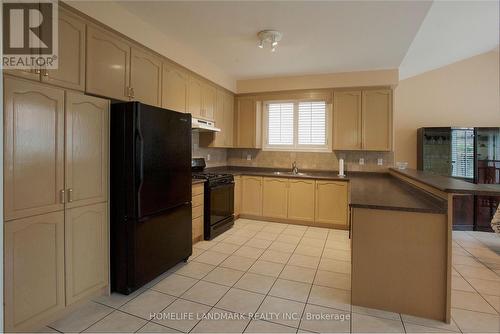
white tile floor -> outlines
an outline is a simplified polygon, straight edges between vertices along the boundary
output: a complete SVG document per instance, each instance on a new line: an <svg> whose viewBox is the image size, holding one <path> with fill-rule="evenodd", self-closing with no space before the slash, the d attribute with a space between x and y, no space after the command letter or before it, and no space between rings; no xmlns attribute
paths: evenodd
<svg viewBox="0 0 500 334"><path fill-rule="evenodd" d="M452 324L448 324L416 317L354 306L350 305L350 248L347 232L343 231L239 219L231 230L212 241L202 241L194 246L193 255L187 264L181 264L139 291L129 296L115 294L87 303L73 313L43 329L48 332L179 332L246 333L369 332L427 333L444 332L500 332L500 238L494 234L475 232L453 232L453 263ZM168 317L149 319L152 313L162 314Z"/></svg>

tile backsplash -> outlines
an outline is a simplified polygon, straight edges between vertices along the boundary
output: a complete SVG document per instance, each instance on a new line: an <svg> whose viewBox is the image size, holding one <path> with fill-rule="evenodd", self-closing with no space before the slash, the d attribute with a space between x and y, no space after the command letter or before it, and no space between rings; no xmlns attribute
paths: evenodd
<svg viewBox="0 0 500 334"><path fill-rule="evenodd" d="M227 149L219 148L208 148L199 146L199 132L193 130L192 135L192 158L205 158L206 163L208 167L212 167L227 166ZM210 160L207 159L208 156L210 156Z"/></svg>
<svg viewBox="0 0 500 334"><path fill-rule="evenodd" d="M265 151L254 149L238 149L208 148L199 146L199 132L192 131L192 157L204 157L208 167L228 166L243 166L277 168L291 168L293 161L297 161L297 165L299 169L319 170L338 170L338 158L345 158L345 171L381 171L393 166L394 162L394 152L388 152L348 151L338 151L325 153L307 152L293 152ZM380 158L383 159L383 165L379 166L376 161ZM364 158L364 164L360 166L359 162L360 158ZM210 155L210 160L206 159ZM249 155L250 160L246 160Z"/></svg>

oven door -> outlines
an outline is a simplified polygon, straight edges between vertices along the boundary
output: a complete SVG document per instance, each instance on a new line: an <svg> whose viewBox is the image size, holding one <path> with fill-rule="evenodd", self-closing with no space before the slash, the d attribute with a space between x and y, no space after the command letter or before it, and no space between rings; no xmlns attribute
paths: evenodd
<svg viewBox="0 0 500 334"><path fill-rule="evenodd" d="M209 213L210 217L209 221L211 226L215 225L223 220L233 216L234 212L234 182L226 184L218 185L214 187L210 187L210 208Z"/></svg>

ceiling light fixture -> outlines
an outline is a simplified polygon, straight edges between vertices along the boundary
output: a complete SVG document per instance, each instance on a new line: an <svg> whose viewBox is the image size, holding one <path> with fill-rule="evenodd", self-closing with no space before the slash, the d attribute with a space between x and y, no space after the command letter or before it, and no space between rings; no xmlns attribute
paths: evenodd
<svg viewBox="0 0 500 334"><path fill-rule="evenodd" d="M265 30L258 32L258 34L257 35L259 39L258 48L263 48L266 42L270 44L271 46L271 52L275 52L277 48L278 44L281 40L283 35L281 32L273 30Z"/></svg>

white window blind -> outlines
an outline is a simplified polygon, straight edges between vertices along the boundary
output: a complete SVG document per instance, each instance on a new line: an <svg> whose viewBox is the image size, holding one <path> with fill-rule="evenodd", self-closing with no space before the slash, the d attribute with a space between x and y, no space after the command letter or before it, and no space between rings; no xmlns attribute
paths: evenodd
<svg viewBox="0 0 500 334"><path fill-rule="evenodd" d="M474 178L474 133L472 129L452 129L451 158L452 156L452 176L466 178Z"/></svg>
<svg viewBox="0 0 500 334"><path fill-rule="evenodd" d="M268 141L269 145L293 145L294 123L294 103L270 103L268 106Z"/></svg>
<svg viewBox="0 0 500 334"><path fill-rule="evenodd" d="M313 101L311 102L299 102L298 107L298 145L326 145L326 103L323 101Z"/></svg>

